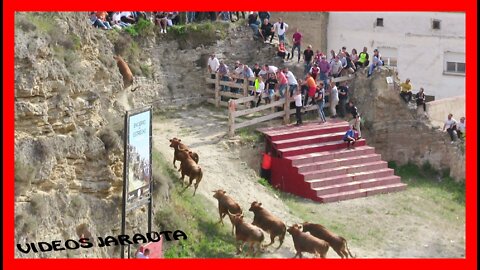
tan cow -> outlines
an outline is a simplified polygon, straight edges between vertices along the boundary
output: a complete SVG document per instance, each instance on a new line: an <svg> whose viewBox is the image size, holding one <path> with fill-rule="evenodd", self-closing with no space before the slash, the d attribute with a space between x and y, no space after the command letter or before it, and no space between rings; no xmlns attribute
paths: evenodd
<svg viewBox="0 0 480 270"><path fill-rule="evenodd" d="M237 243L237 254L240 254L245 243L249 243L250 249L254 256L262 249L261 245L264 239L264 235L262 230L258 227L254 225L245 222L243 219L244 216L239 214L235 215L228 213L229 216L233 223L235 227L235 235ZM255 250L255 246L258 248Z"/></svg>
<svg viewBox="0 0 480 270"><path fill-rule="evenodd" d="M286 232L286 227L285 223L265 209L261 205L263 204L256 201L251 203L250 211L254 213L254 219L252 224L259 227L270 234L271 242L267 246L271 246L274 242L274 238L279 236L280 243L277 249L280 248L283 243Z"/></svg>
<svg viewBox="0 0 480 270"><path fill-rule="evenodd" d="M117 62L117 66L123 78L124 85L124 89L126 89L131 86L132 86L134 82L134 78L132 73L128 65L125 61L121 56L114 55L113 57ZM133 92L140 86L138 86L131 90Z"/></svg>
<svg viewBox="0 0 480 270"><path fill-rule="evenodd" d="M312 235L327 242L335 251L341 258L355 257L351 253L348 247L346 239L333 233L329 231L323 226L319 224L315 224L307 222L303 222L303 232L308 232Z"/></svg>
<svg viewBox="0 0 480 270"><path fill-rule="evenodd" d="M179 151L182 150L190 150L185 144L181 143L181 139L175 138L170 139L170 147L174 148L174 157L173 162L174 168L177 168L175 162L177 161L175 160L180 160L179 155ZM194 152L192 152L192 158L198 165L199 158L198 154Z"/></svg>
<svg viewBox="0 0 480 270"><path fill-rule="evenodd" d="M316 257L326 258L326 255L328 251L329 245L326 241L317 238L307 233L301 231L301 225L295 224L290 226L287 231L291 234L293 239L294 245L296 252L295 256L293 258L297 257L302 258L302 252L306 252L311 253Z"/></svg>
<svg viewBox="0 0 480 270"><path fill-rule="evenodd" d="M212 196L218 200L218 206L220 218L219 223L224 224L223 219L229 212L233 214L243 214L243 212L239 204L233 199L230 196L226 195L226 191L225 191L221 189L214 191L214 195ZM234 233L234 224L231 218L230 219L230 220L232 224L232 236Z"/></svg>
<svg viewBox="0 0 480 270"><path fill-rule="evenodd" d="M195 186L194 184L195 189L193 195L194 197L196 192L196 191L200 182L201 182L203 175L203 173L201 167L191 158L192 152L190 151L185 149L179 151L179 160L181 161L180 168L182 184L183 187L184 179L185 175L189 176L189 183L181 192L183 193L186 189L192 185L194 179L195 181Z"/></svg>

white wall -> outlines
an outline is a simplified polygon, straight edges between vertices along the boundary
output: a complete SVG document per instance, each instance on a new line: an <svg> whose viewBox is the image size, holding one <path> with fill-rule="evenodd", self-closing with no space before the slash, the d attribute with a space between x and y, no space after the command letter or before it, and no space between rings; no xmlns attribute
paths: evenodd
<svg viewBox="0 0 480 270"><path fill-rule="evenodd" d="M399 79L404 81L408 76L411 80L415 94L421 86L425 89L425 94L434 95L438 99L455 96L465 95L465 75L444 75L445 64L444 57L446 51L448 55L456 55L458 59L465 58L465 14L449 12L331 12L329 16L328 31L328 52L332 49L338 51L342 46L346 46L349 53L353 47L360 53L365 45L368 49L368 53L372 56L374 48L385 48L386 54L397 53ZM441 20L441 30L432 30L432 19ZM383 27L375 26L377 18L383 18Z"/></svg>
<svg viewBox="0 0 480 270"><path fill-rule="evenodd" d="M458 97L447 98L439 100L432 101L427 103L427 112L431 121L433 125L439 126L443 128L443 125L449 113L452 113L455 120L459 121L461 117L466 117L465 110L465 96L456 96Z"/></svg>

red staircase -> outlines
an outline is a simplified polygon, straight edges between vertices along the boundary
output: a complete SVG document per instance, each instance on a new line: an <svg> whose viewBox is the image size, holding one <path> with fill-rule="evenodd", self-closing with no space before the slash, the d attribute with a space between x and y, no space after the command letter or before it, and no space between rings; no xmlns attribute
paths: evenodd
<svg viewBox="0 0 480 270"><path fill-rule="evenodd" d="M374 148L367 146L364 138L357 141L354 148L348 150L342 137L348 129L348 122L337 120L330 120L326 123L321 124L317 122L309 123L298 127L292 125L279 127L258 129L266 136L266 151L272 151L271 184L283 191L324 203L351 199L383 193L400 191L406 189L406 184L401 183L400 177L394 175L394 171L387 166L387 162L381 160L381 155L375 153Z"/></svg>

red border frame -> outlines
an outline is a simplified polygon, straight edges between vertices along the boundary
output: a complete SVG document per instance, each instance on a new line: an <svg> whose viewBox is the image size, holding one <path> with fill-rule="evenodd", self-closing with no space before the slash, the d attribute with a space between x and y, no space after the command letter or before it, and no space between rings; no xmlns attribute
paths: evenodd
<svg viewBox="0 0 480 270"><path fill-rule="evenodd" d="M27 267L44 269L44 267L76 269L81 269L86 266L94 268L120 268L149 266L172 267L185 267L206 268L226 266L230 269L268 268L273 267L278 268L319 267L319 260L239 259L188 259L156 260L84 259L79 260L63 259L14 259L14 168L14 88L14 11L78 11L106 9L114 5L117 9L156 10L193 10L206 11L210 9L244 10L259 9L282 11L287 9L291 11L306 11L305 4L295 5L290 1L280 0L251 1L230 1L221 5L199 1L178 4L174 2L137 2L118 0L113 3L97 1L95 3L84 1L54 1L10 0L4 1L3 32L5 37L3 52L4 56L3 69L4 74L3 89L3 117L5 130L4 135L3 170L3 206L4 214L3 243L4 269L17 269ZM396 1L387 1L371 3L363 3L359 1L344 0L340 3L334 1L315 4L311 3L312 7L321 6L322 10L337 11L452 11L466 12L466 50L468 57L466 83L467 94L466 105L469 122L469 129L472 134L477 134L477 78L476 74L477 44L477 2L473 0L451 2L433 1L403 0L398 6ZM431 269L477 269L477 213L476 209L477 201L477 168L476 164L477 154L477 140L467 139L466 186L466 259L360 259L339 261L335 259L321 260L321 267L336 267L362 269L383 268L404 269L408 267Z"/></svg>

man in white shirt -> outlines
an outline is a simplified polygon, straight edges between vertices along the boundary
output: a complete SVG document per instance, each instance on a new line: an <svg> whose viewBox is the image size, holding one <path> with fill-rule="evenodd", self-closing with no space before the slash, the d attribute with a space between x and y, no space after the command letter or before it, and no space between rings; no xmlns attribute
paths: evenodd
<svg viewBox="0 0 480 270"><path fill-rule="evenodd" d="M301 112L302 106L302 97L301 92L299 88L297 88L295 92L294 98L296 109L296 122L295 126L298 126L302 124Z"/></svg>
<svg viewBox="0 0 480 270"><path fill-rule="evenodd" d="M459 139L463 139L465 136L465 117L462 117L461 116L460 121L457 125L457 130L456 128L457 134Z"/></svg>
<svg viewBox="0 0 480 270"><path fill-rule="evenodd" d="M298 86L298 83L294 75L291 71L289 71L287 67L284 67L283 72L287 78L290 95L290 97L292 97L294 93Z"/></svg>
<svg viewBox="0 0 480 270"><path fill-rule="evenodd" d="M275 66L266 64L265 67L269 74L270 73L274 73L276 74L278 70L279 69Z"/></svg>
<svg viewBox="0 0 480 270"><path fill-rule="evenodd" d="M330 84L331 89L330 94L330 98L329 102L330 104L330 108L331 118L335 118L337 116L336 109L337 104L338 106L339 101L338 90L335 82L331 81Z"/></svg>
<svg viewBox="0 0 480 270"><path fill-rule="evenodd" d="M210 73L216 73L218 69L220 64L218 59L216 57L214 53L213 52L208 60L207 67L208 65L208 71L211 75L211 78L214 79L215 79L215 75Z"/></svg>
<svg viewBox="0 0 480 270"><path fill-rule="evenodd" d="M285 42L285 34L288 28L288 24L284 23L282 18L280 18L279 17L278 22L277 21L274 25L275 32L277 33L279 40L280 43L282 41Z"/></svg>
<svg viewBox="0 0 480 270"><path fill-rule="evenodd" d="M454 118L453 120L453 114L450 113L447 118L444 125L443 130L444 131L446 130L448 134L449 134L451 139L451 143L453 144L455 139L453 134L456 129L457 122Z"/></svg>

